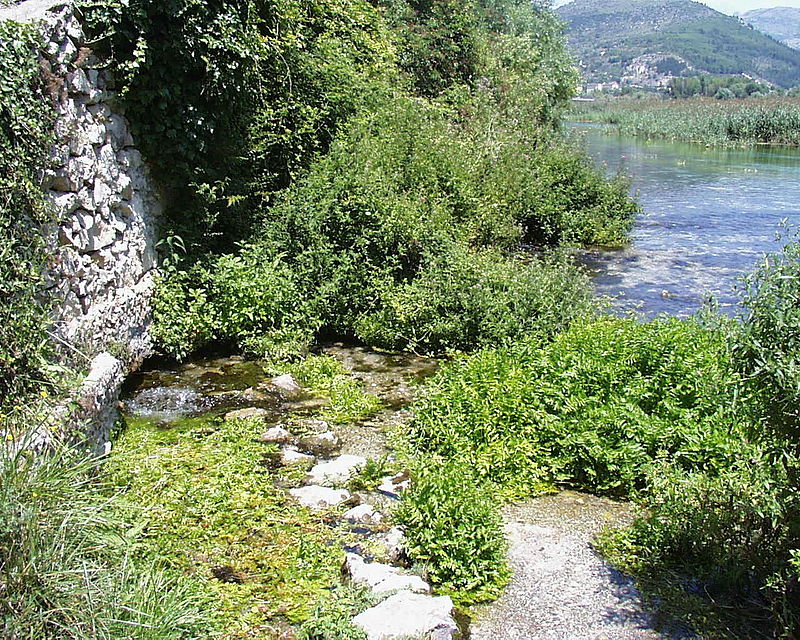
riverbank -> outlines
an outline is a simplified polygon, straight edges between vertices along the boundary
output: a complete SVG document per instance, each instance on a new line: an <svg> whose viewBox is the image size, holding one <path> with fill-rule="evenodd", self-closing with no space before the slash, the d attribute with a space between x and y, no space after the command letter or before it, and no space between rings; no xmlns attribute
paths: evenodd
<svg viewBox="0 0 800 640"><path fill-rule="evenodd" d="M782 145L794 147L800 146L800 98L765 98L739 99L690 98L686 99L599 99L593 102L574 103L570 118L574 120L612 125L620 133L647 138L678 140L716 146L741 147L757 145Z"/></svg>

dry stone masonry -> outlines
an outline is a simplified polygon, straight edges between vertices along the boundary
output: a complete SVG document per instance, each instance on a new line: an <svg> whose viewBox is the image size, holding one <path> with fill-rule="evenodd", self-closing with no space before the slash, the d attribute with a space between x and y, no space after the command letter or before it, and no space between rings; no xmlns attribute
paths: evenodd
<svg viewBox="0 0 800 640"><path fill-rule="evenodd" d="M138 365L151 350L148 327L156 261L155 240L161 205L139 151L135 147L126 118L113 109L112 77L101 68L87 45L75 8L68 4L53 6L44 13L41 29L45 40L43 66L51 91L57 94L56 144L52 151L52 167L44 174L43 187L59 218L50 235L52 258L48 274L48 293L58 302L55 323L58 338L93 356L112 347L127 365Z"/></svg>
<svg viewBox="0 0 800 640"><path fill-rule="evenodd" d="M82 29L79 11L71 2L52 0L30 0L0 9L0 19L36 24L43 39L39 55L46 88L56 105L55 142L48 167L42 171L42 187L55 213L55 222L45 233L51 257L45 274L45 296L54 303L52 337L64 355L89 367L91 371L69 405L55 412L88 429L90 438L100 451L108 449L108 432L115 419L119 388L126 373L137 366L152 352L149 333L150 307L156 271L156 237L162 205L139 151L134 144L127 119L115 108L112 76L92 53Z"/></svg>

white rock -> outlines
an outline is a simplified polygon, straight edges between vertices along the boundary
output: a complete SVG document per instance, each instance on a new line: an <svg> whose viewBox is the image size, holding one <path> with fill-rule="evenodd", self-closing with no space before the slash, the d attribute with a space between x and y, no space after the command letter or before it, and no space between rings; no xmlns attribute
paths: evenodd
<svg viewBox="0 0 800 640"><path fill-rule="evenodd" d="M368 563L360 556L352 553L347 553L344 568L354 583L368 586L374 593L379 594L403 590L424 593L430 593L430 585L418 576L409 574L393 566L376 562Z"/></svg>
<svg viewBox="0 0 800 640"><path fill-rule="evenodd" d="M262 435L261 439L263 442L286 443L290 442L293 438L292 434L287 430L280 426L276 426L269 429Z"/></svg>
<svg viewBox="0 0 800 640"><path fill-rule="evenodd" d="M351 494L345 490L340 490L314 485L310 485L295 489L290 489L289 493L298 500L300 504L313 510L320 511L336 506L351 498Z"/></svg>
<svg viewBox="0 0 800 640"><path fill-rule="evenodd" d="M285 374L275 377L270 380L270 385L290 395L298 394L302 389L302 388L293 377L291 374Z"/></svg>
<svg viewBox="0 0 800 640"><path fill-rule="evenodd" d="M366 460L364 457L352 455L341 455L335 459L317 464L309 473L309 480L314 483L326 486L333 486L346 483L354 472L366 464Z"/></svg>
<svg viewBox="0 0 800 640"><path fill-rule="evenodd" d="M281 463L285 466L290 466L308 461L313 461L315 457L300 452L294 447L285 447L281 449Z"/></svg>
<svg viewBox="0 0 800 640"><path fill-rule="evenodd" d="M326 431L322 433L318 433L302 438L300 442L301 447L317 455L328 455L337 449L340 444L340 438L332 431ZM327 423L320 421L327 427Z"/></svg>
<svg viewBox="0 0 800 640"><path fill-rule="evenodd" d="M342 517L352 523L371 524L377 524L383 521L383 515L379 512L375 511L371 505L363 504L364 505L359 505L347 511Z"/></svg>
<svg viewBox="0 0 800 640"><path fill-rule="evenodd" d="M459 631L453 616L453 602L448 596L435 597L403 591L388 598L378 605L363 612L353 619L353 624L362 629L370 640L398 640L402 638L413 638L422 637L432 640L450 640L458 637Z"/></svg>

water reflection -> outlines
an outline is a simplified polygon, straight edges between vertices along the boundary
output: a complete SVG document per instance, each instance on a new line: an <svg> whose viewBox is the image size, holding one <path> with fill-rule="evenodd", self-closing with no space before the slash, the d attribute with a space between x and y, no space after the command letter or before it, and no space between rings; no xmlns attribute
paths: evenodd
<svg viewBox="0 0 800 640"><path fill-rule="evenodd" d="M739 276L751 269L762 255L777 248L775 239L784 218L795 224L800 223L800 152L789 148L708 149L698 145L646 141L629 137L606 135L602 130L575 125L571 129L583 137L590 155L611 174L622 171L632 177L632 188L643 208L632 234L631 247L620 251L588 251L581 257L594 273L597 292L617 297L617 307L623 310L637 309L650 316L660 313L689 315L698 309L707 295L714 295L723 310L732 310L738 301L734 289Z"/></svg>

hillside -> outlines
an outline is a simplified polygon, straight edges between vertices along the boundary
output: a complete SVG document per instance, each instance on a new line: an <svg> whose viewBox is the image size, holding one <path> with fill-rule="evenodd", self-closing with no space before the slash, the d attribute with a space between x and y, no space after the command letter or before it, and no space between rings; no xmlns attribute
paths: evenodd
<svg viewBox="0 0 800 640"><path fill-rule="evenodd" d="M569 45L588 81L600 82L615 81L638 86L662 87L674 76L702 73L723 74L744 74L783 87L800 85L800 53L749 27L737 18L725 15L697 2L685 0L575 0L557 10L568 26Z"/></svg>
<svg viewBox="0 0 800 640"><path fill-rule="evenodd" d="M743 20L751 25L756 29L795 49L800 49L800 8L788 7L772 7L774 8L757 9L746 12L742 15Z"/></svg>

